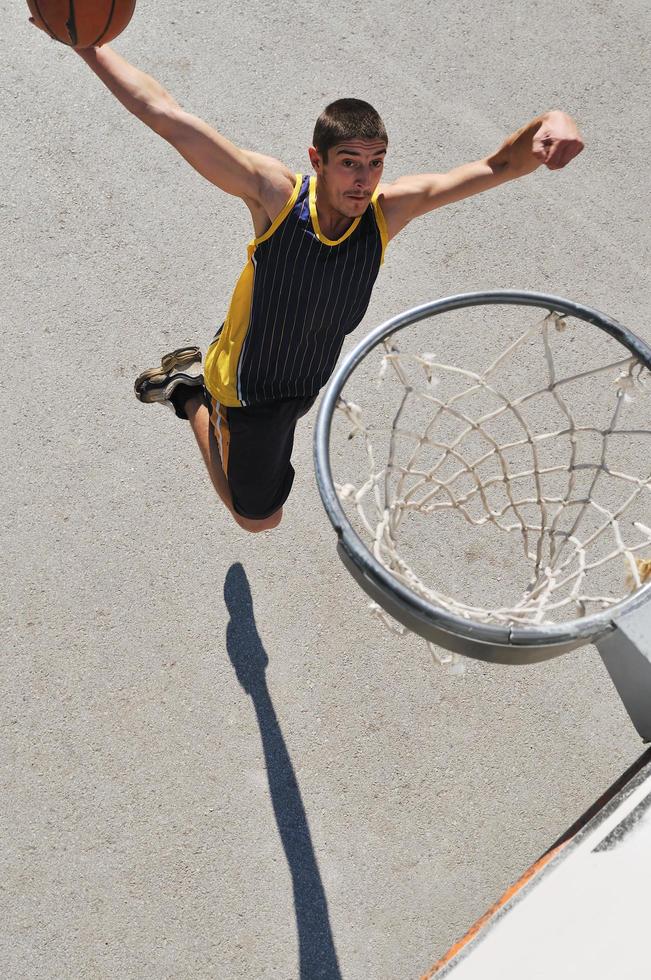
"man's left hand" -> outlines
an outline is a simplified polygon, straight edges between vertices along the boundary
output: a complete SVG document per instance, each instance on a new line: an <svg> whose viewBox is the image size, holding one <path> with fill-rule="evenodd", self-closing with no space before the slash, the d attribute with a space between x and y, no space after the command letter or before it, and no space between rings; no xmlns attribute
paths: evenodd
<svg viewBox="0 0 651 980"><path fill-rule="evenodd" d="M568 115L560 111L551 111L544 116L542 124L533 136L532 149L534 156L550 170L558 170L563 168L583 150L584 144L575 121Z"/></svg>

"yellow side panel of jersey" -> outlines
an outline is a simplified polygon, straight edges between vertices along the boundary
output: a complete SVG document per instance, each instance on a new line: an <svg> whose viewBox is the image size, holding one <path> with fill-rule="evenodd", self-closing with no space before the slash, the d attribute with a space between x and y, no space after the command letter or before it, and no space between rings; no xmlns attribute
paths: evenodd
<svg viewBox="0 0 651 980"><path fill-rule="evenodd" d="M212 343L207 352L204 365L204 383L211 395L219 402L230 407L239 407L240 403L237 392L237 374L240 356L249 325L253 292L254 274L253 262L249 259L237 282L223 328L218 338Z"/></svg>

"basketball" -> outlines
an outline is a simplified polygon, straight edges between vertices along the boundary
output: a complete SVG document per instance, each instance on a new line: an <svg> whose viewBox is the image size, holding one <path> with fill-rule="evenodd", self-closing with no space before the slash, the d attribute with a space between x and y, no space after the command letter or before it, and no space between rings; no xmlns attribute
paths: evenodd
<svg viewBox="0 0 651 980"><path fill-rule="evenodd" d="M107 43L115 38L126 28L134 12L136 0L27 0L29 9L37 25L45 30L52 38L75 48L83 48Z"/></svg>

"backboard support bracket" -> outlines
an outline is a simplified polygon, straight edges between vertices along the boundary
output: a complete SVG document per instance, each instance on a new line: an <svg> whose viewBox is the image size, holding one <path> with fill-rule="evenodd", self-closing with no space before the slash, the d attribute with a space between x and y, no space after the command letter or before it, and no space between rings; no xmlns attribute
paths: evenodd
<svg viewBox="0 0 651 980"><path fill-rule="evenodd" d="M638 606L614 619L615 629L595 641L595 645L634 725L644 742L651 742L651 617L649 603Z"/></svg>

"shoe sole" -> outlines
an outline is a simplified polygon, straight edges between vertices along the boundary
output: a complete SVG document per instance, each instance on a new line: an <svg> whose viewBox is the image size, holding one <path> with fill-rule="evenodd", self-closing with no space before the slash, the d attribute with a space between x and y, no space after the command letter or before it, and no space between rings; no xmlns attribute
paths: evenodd
<svg viewBox="0 0 651 980"><path fill-rule="evenodd" d="M163 356L161 360L161 366L164 371L169 371L176 367L180 367L197 362L201 362L202 356L200 349L196 347L183 347Z"/></svg>
<svg viewBox="0 0 651 980"><path fill-rule="evenodd" d="M144 381L161 380L173 369L180 369L201 361L201 352L199 348L195 347L183 347L163 356L161 360L161 367L146 370L139 375L136 381L136 386L140 386Z"/></svg>
<svg viewBox="0 0 651 980"><path fill-rule="evenodd" d="M176 388L180 385L203 390L203 375L191 376L179 372L171 378L162 373L160 379L143 378L139 376L134 385L135 396L138 400L145 403L167 402Z"/></svg>
<svg viewBox="0 0 651 980"><path fill-rule="evenodd" d="M201 351L195 347L183 347L163 356L161 360L161 367L146 370L139 375L134 384L134 391L137 399L147 403L168 401L170 395L179 383L191 384L198 387L203 384L203 379L195 375L187 376L181 373L170 378L170 373L175 370L179 370L201 362ZM143 388L151 386L159 386L144 392Z"/></svg>

